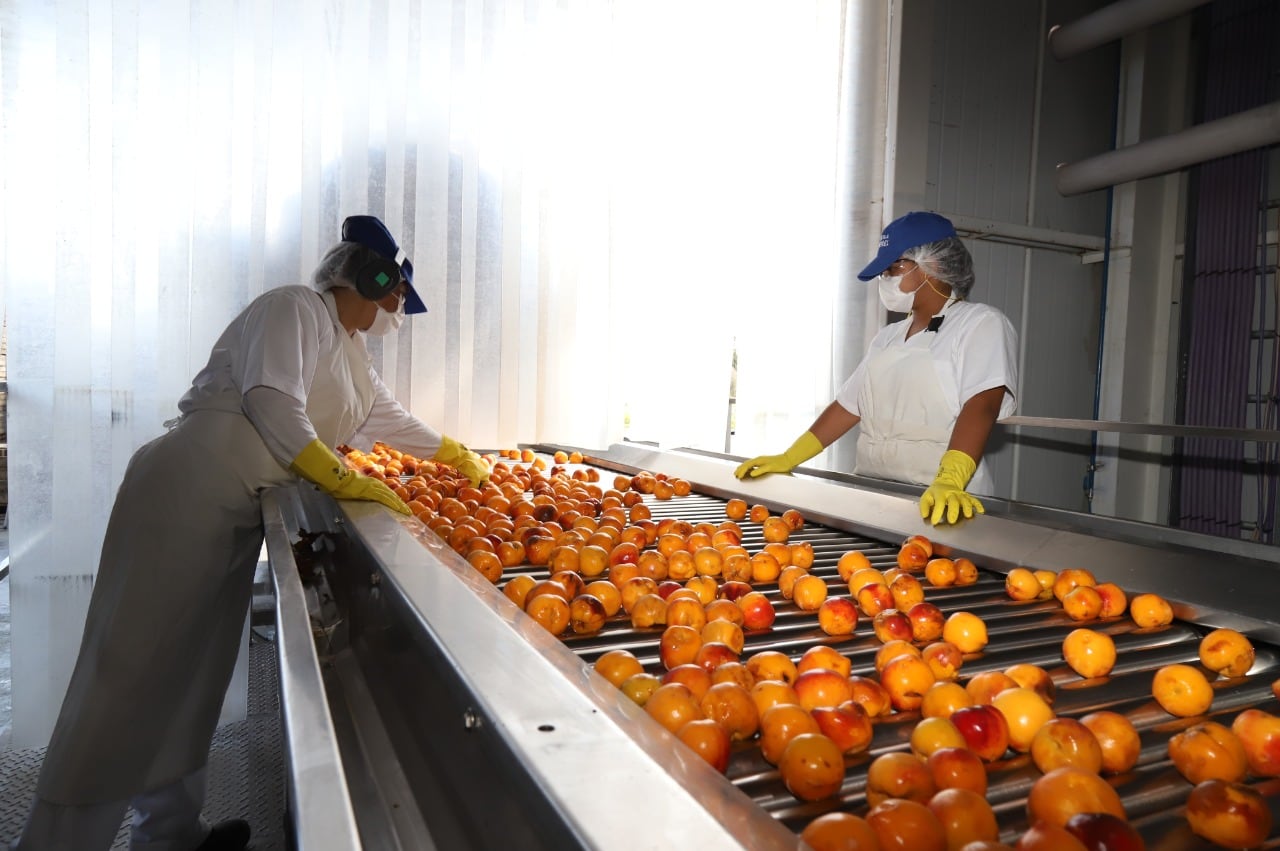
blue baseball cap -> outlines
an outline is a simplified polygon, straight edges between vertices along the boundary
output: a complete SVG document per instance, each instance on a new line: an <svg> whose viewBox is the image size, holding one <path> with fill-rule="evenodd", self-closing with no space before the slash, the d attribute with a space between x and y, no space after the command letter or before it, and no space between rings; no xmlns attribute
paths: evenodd
<svg viewBox="0 0 1280 851"><path fill-rule="evenodd" d="M857 276L860 281L869 281L882 273L909 249L951 237L957 236L954 226L947 218L932 212L911 212L895 220L885 227L879 242L879 250L875 257Z"/></svg>
<svg viewBox="0 0 1280 851"><path fill-rule="evenodd" d="M401 268L401 273L407 284L405 296L405 313L410 315L428 312L427 308L417 293L413 285L413 266L405 253L400 248L381 220L374 216L364 215L355 215L345 219L342 226L341 241L358 243L395 262Z"/></svg>

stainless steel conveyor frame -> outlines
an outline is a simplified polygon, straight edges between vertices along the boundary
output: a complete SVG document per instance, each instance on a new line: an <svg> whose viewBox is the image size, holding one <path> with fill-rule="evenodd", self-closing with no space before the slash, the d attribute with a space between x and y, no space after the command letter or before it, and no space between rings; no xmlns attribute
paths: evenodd
<svg viewBox="0 0 1280 851"><path fill-rule="evenodd" d="M333 502L305 492L300 499L270 500L273 571L287 572L279 537L303 528L332 535L331 576L346 620L329 634L324 654L301 660L301 668L323 670L325 697L316 697L312 673L309 690L285 701L295 807L306 806L309 782L336 789L335 769L346 778L354 820L367 847L637 848L696 844L710 847L795 848L796 836L737 787L680 747L617 690L590 672L572 649L531 621L427 528L371 505ZM981 521L936 530L923 525L915 503L919 490L829 474L806 474L742 483L731 476L737 458L624 445L586 459L597 466L626 473L647 469L690 480L698 493L719 497L741 496L777 510L794 506L814 523L889 542L918 532L996 572L1017 566L1088 567L1102 581L1114 581L1132 593L1154 590L1172 601L1178 617L1198 624L1238 628L1263 641L1280 644L1280 614L1276 581L1280 560L1270 548L1147 526L993 501ZM307 725L297 701L327 702L332 726ZM281 652L281 684L296 681L299 656ZM325 754L330 764L298 767L293 754ZM296 616L286 623L281 609L281 646L300 628ZM311 818L302 810L294 812L295 826ZM337 740L340 757L324 742Z"/></svg>

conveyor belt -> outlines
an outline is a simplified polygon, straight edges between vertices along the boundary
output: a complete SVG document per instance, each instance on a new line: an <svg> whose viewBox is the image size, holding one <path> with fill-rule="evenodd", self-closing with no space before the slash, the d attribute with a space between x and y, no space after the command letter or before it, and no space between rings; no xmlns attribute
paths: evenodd
<svg viewBox="0 0 1280 851"><path fill-rule="evenodd" d="M793 833L832 808L865 813L866 766L877 754L906 747L917 713L902 713L878 720L870 750L850 759L839 797L806 804L791 795L753 742L736 745L725 779L690 760L678 742L587 666L609 648L627 647L655 674L663 671L656 654L661 629L635 630L618 614L596 635L555 638L522 614L431 532L417 525L417 545L383 511L344 504L337 530L355 533L337 552L353 652L403 763L409 787L430 783L434 793L417 795L426 825L444 824L442 847L510 847L511 828L494 833L493 825L533 821L550 832L528 847L627 847L627 794L670 803L663 821L648 826L656 843L709 834L701 812L685 806L697 800L723 832L716 846L790 847L759 824L751 809ZM926 589L926 597L946 613L967 609L984 619L991 640L983 652L965 662L960 678L1025 662L1046 667L1057 685L1057 714L1076 717L1103 707L1124 713L1142 733L1143 750L1135 770L1110 779L1151 848L1175 851L1212 847L1191 833L1180 812L1190 787L1165 756L1168 737L1195 720L1168 716L1150 696L1152 673L1165 664L1196 661L1199 638L1212 626L1234 626L1250 633L1259 654L1249 677L1216 682L1212 717L1226 723L1247 705L1280 712L1269 686L1280 674L1274 554L1165 529L1145 540L1135 525L1059 516L1040 524L1012 518L990 503L990 514L977 523L928 532L937 545L973 559L982 570L977 585ZM892 566L904 535L922 532L913 498L799 476L743 485L718 461L627 449L594 460L605 471L651 469L694 481L695 494L665 502L646 498L654 517L720 523L728 495L803 512L807 522L790 540L814 546L813 574L823 577L833 593L848 593L835 568L841 553L860 548L877 568ZM1173 602L1179 619L1164 629L1141 631L1126 617L1086 624L1115 636L1119 658L1110 678L1085 682L1062 662L1061 640L1077 626L1055 601L1015 603L1004 593L1003 572L1017 564L1054 569L1083 566L1132 593L1157 589ZM763 649L780 649L795 657L814 644L833 644L852 660L855 673L870 673L879 644L864 617L853 637L834 638L766 583L779 615L771 630L747 634L743 658ZM990 764L988 793L1007 842L1026 828L1025 797L1039 773L1026 755ZM460 780L449 795L450 765L484 766L493 761L502 781ZM741 520L745 547L754 553L764 545L759 525ZM1280 826L1280 779L1255 784L1267 796ZM482 796L489 812L468 816L466 798ZM432 795L443 795L447 812L432 814ZM546 570L524 566L506 571L543 576ZM1087 525L1100 534L1081 535L1069 527ZM669 784L651 774L655 764L668 774Z"/></svg>
<svg viewBox="0 0 1280 851"><path fill-rule="evenodd" d="M1076 717L1104 708L1127 715L1142 735L1142 757L1132 773L1110 778L1151 848L1199 848L1178 812L1191 788L1167 759L1167 739L1189 723L1166 714L1151 697L1151 678L1160 666L1177 663L1197 664L1199 641L1208 629L1181 621L1153 630L1140 630L1128 616L1085 622L1071 620L1057 600L1015 603L1005 593L1003 574L981 569L977 585L940 588L926 586L926 598L947 613L964 610L979 615L988 627L989 643L978 658L967 660L960 673L961 682L978 673L1027 662L1047 669L1058 688L1055 709L1059 716ZM847 777L838 799L810 803L799 801L785 789L777 769L764 760L757 742L737 743L726 777L772 815L797 832L818 815L836 809L865 813L865 766L880 753L906 748L919 712L902 712L877 720L869 751L848 759ZM762 650L781 650L796 659L813 644L832 645L852 660L854 675L875 676L874 657L881 645L864 616L853 636L831 637L818 628L816 617L783 598L776 583L757 585L774 603L778 616L772 629L747 633L742 659ZM861 550L878 570L895 567L899 546L807 522L787 543L811 543L816 557L809 573L825 578L831 596L848 594L847 585L837 575L837 561L847 550ZM997 813L1005 841L1015 841L1026 828L1025 800L1031 785L1041 775L1028 755L1019 755L988 765L988 799ZM1280 651L1262 644L1249 676L1216 682L1212 718L1227 724L1243 708L1268 704L1278 710L1269 684L1280 676ZM632 629L628 615L619 612L600 633L584 636L566 635L562 641L588 664L613 648L626 648L636 655L651 674L665 673L656 653L663 628ZM1113 635L1117 649L1117 664L1106 680L1086 682L1065 664L1060 648L1067 634L1082 625ZM695 522L723 522L725 500L695 494L666 501L644 497L655 521L670 517ZM742 520L743 546L752 553L765 545L760 525ZM1280 780L1264 785L1280 825ZM526 572L543 579L547 571L523 567L507 573Z"/></svg>

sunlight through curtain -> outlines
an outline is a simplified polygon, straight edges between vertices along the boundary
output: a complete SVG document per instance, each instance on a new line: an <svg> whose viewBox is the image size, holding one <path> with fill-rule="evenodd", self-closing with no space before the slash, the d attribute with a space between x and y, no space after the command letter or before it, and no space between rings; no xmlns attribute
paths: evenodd
<svg viewBox="0 0 1280 851"><path fill-rule="evenodd" d="M419 290L431 311L371 347L386 382L413 413L478 448L501 448L538 440L602 448L625 437L717 450L725 449L732 358L738 351L740 383L739 438L751 446L806 425L831 397L830 324L835 246L833 195L842 4L837 0L112 0L12 0L0 6L4 283L8 325L15 746L43 743L71 670L110 503L132 452L160 431L226 322L265 289L306 281L347 214L381 215L414 260Z"/></svg>

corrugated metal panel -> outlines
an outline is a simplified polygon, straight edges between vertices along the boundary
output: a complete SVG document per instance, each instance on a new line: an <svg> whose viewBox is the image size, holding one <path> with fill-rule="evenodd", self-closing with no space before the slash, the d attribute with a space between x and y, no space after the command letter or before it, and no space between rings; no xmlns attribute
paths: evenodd
<svg viewBox="0 0 1280 851"><path fill-rule="evenodd" d="M1046 59L1037 93L1038 52L1044 44L1042 15L1053 20L1073 19L1103 4L1079 0L1045 3L1005 0L976 4L935 3L927 204L942 211L998 221L1104 235L1107 199L1100 193L1064 200L1050 187L1054 164L1085 152L1111 146L1118 50L1105 47L1071 62L1070 69ZM1072 254L971 241L978 277L972 297L1002 309L1018 329L1026 351L1019 400L1022 413L1044 416L1093 418L1101 267L1084 265ZM1081 483L1089 457L1088 436L1061 434L1050 439L1018 438L1016 448L1009 435L996 434L987 453L1001 491L1020 499L1080 510L1084 505ZM912 62L913 45L904 45L903 64Z"/></svg>

